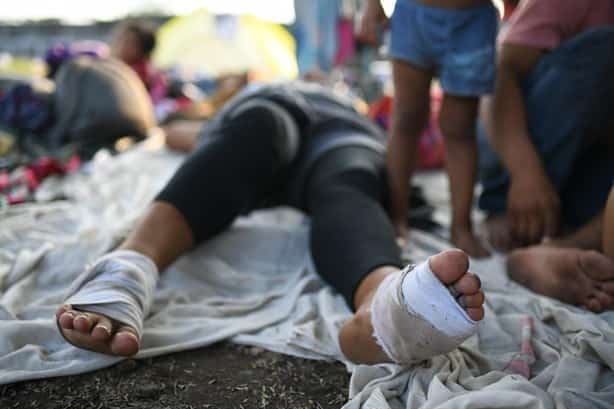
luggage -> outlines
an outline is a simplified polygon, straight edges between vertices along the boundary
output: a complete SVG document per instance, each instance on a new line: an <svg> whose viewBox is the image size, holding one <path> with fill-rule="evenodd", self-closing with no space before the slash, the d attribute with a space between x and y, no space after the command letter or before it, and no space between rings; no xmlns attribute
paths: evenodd
<svg viewBox="0 0 614 409"><path fill-rule="evenodd" d="M138 140L144 139L150 129L155 126L154 112L148 93L140 80L130 67L117 60L111 59L94 59L86 56L73 59L62 65L56 76L56 88L53 97L53 106L56 122L44 139L51 149L64 149L68 145L82 156L91 156L100 148L114 145L115 141L125 136L133 137Z"/></svg>

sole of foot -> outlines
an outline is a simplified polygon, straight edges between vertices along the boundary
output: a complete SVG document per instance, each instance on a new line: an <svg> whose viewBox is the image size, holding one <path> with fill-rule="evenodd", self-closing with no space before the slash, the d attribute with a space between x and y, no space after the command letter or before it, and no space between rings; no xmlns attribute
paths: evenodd
<svg viewBox="0 0 614 409"><path fill-rule="evenodd" d="M509 255L507 262L508 273L511 279L527 287L537 293L548 296L573 305L584 307L594 312L598 312L614 308L614 262L606 256L598 252L569 248L560 248L542 245L516 250Z"/></svg>

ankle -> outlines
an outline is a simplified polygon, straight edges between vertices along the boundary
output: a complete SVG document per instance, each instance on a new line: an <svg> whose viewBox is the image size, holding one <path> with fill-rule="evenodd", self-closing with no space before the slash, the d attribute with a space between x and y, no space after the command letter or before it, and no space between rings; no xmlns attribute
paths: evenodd
<svg viewBox="0 0 614 409"><path fill-rule="evenodd" d="M344 324L339 333L339 344L342 354L355 364L374 364L386 362L392 362L391 360L376 342L373 333L373 327L371 321L371 311L367 308L363 308L356 312L353 317Z"/></svg>
<svg viewBox="0 0 614 409"><path fill-rule="evenodd" d="M470 222L465 223L465 222L461 223L452 223L450 231L452 236L455 237L469 235L473 235L473 230L472 226Z"/></svg>
<svg viewBox="0 0 614 409"><path fill-rule="evenodd" d="M376 268L366 275L360 283L357 288L354 295L354 306L356 311L367 308L368 309L371 303L371 301L380 283L389 275L400 270L399 267L393 266L381 266Z"/></svg>

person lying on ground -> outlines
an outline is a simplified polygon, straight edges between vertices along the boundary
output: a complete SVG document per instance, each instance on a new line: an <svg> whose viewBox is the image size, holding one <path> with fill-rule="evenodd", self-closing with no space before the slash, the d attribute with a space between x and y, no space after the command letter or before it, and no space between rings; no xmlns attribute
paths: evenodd
<svg viewBox="0 0 614 409"><path fill-rule="evenodd" d="M508 258L508 271L511 278L538 293L562 300L568 303L584 307L594 312L600 312L614 307L614 187L613 187L603 216L571 235L534 246L513 251Z"/></svg>
<svg viewBox="0 0 614 409"><path fill-rule="evenodd" d="M415 268L403 266L393 227L388 219L384 205L388 189L385 174L385 134L343 101L319 86L294 82L253 88L232 100L203 130L203 142L186 160L158 195L134 230L117 249L99 259L74 282L64 303L56 312L58 328L67 341L79 347L113 355L130 356L139 351L143 322L149 311L158 276L181 255L225 231L239 215L264 206L291 205L306 212L311 218L310 249L318 273L343 296L354 313L341 329L338 340L346 358L358 363L394 362L408 365L453 349L476 331L477 322L484 317L484 297L478 277L468 271L469 261L466 253L455 249L434 255Z"/></svg>
<svg viewBox="0 0 614 409"><path fill-rule="evenodd" d="M439 122L446 148L446 164L451 193L452 207L451 242L475 257L486 257L488 253L473 232L471 214L477 170L477 150L475 130L479 97L492 91L494 83L495 46L499 14L490 0L397 0L390 22L391 30L390 55L392 59L394 88L395 93L391 137L387 161L391 190L391 207L394 224L400 237L405 237L407 227L406 212L409 194L408 180L417 164L418 141L428 119L431 81L437 75L444 93ZM380 28L388 24L380 0L367 0L358 37L368 44L378 45Z"/></svg>
<svg viewBox="0 0 614 409"><path fill-rule="evenodd" d="M614 76L614 53L611 46L614 41L614 3L610 0L523 0L515 11L500 37L495 91L492 105L484 110L492 115L479 130L479 141L490 141L492 148L485 142L480 151L480 178L483 188L479 201L479 207L489 215L487 224L490 240L496 248L502 250L539 243L546 238L553 238L567 230L576 230L598 216L604 206L614 174L613 152L605 147L614 134Z"/></svg>

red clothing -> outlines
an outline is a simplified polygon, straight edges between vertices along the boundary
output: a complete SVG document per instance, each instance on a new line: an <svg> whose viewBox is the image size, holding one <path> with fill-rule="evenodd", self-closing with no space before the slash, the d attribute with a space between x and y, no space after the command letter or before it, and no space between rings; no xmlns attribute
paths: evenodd
<svg viewBox="0 0 614 409"><path fill-rule="evenodd" d="M522 0L509 20L505 30L500 36L500 42L504 44L514 44L548 50L552 50L568 39L587 30L598 27L614 25L614 0Z"/></svg>
<svg viewBox="0 0 614 409"><path fill-rule="evenodd" d="M144 84L149 94L154 105L161 101L166 96L167 88L167 81L163 74L154 68L148 60L142 60L130 65L131 67L137 74Z"/></svg>

